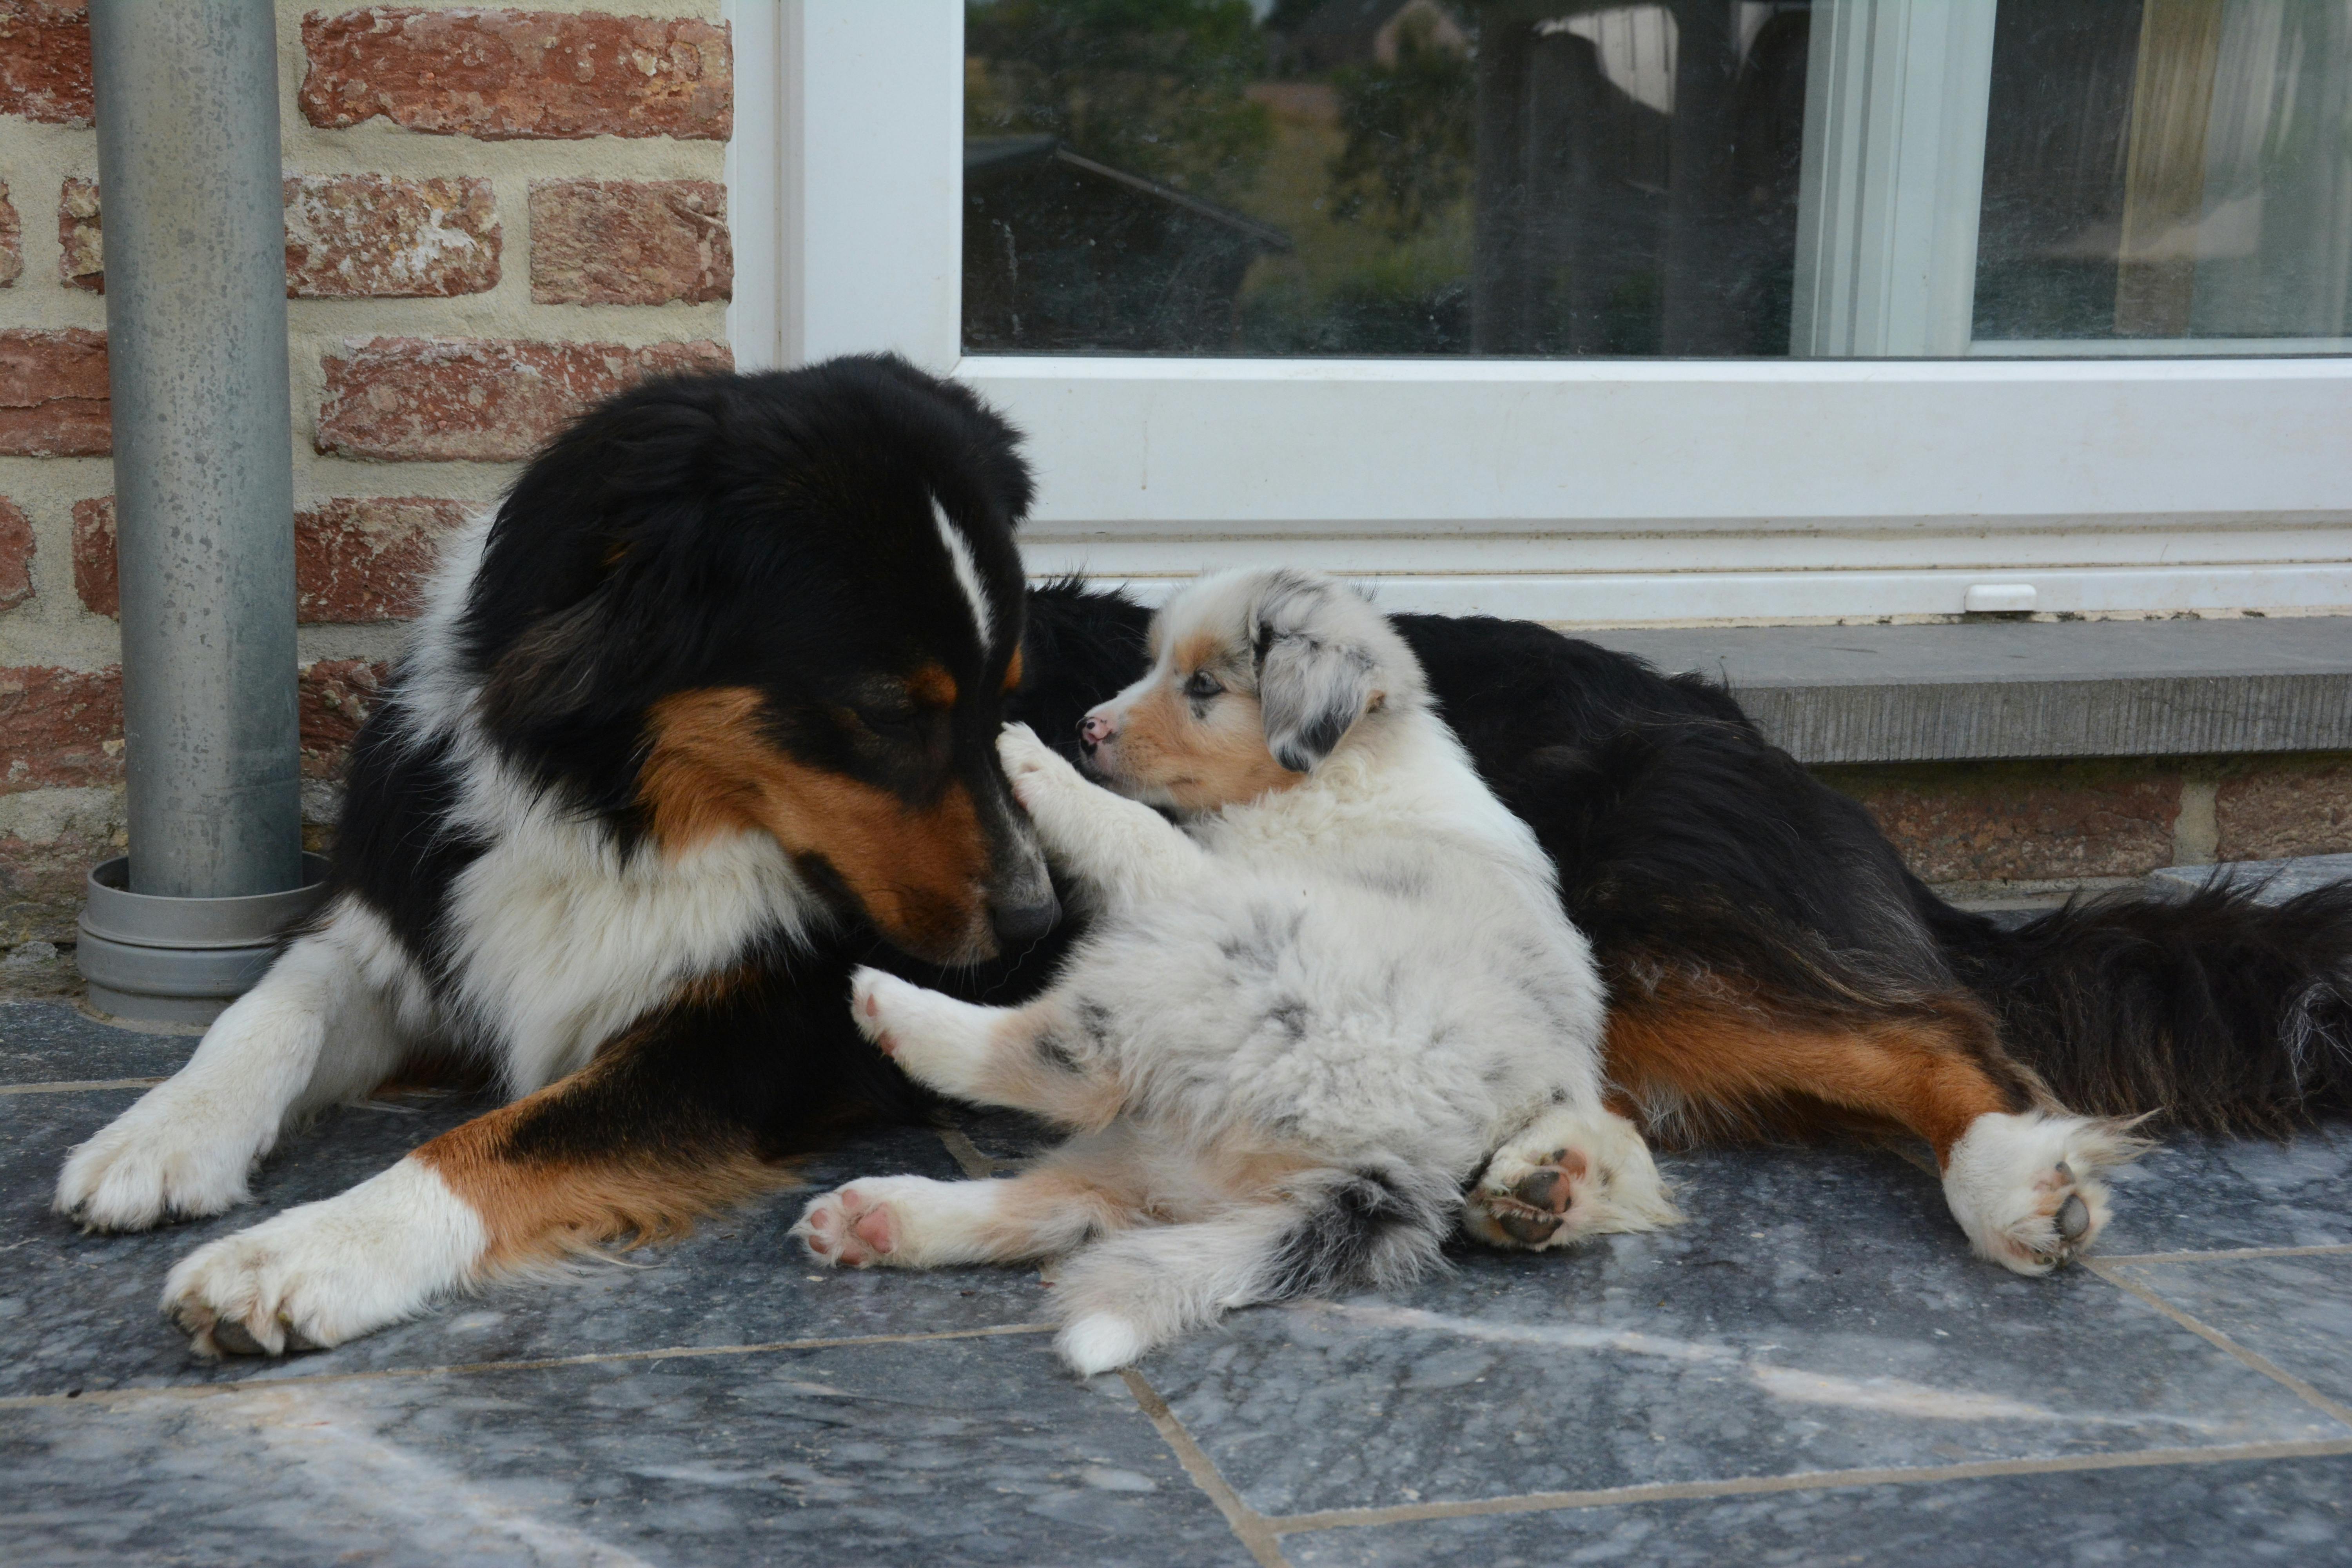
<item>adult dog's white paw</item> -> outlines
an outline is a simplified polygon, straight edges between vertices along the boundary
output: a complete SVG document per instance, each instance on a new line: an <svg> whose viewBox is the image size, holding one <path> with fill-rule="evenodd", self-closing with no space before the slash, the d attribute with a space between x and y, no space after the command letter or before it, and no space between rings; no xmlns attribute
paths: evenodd
<svg viewBox="0 0 2352 1568"><path fill-rule="evenodd" d="M60 1173L54 1198L55 1211L93 1231L148 1229L165 1219L213 1215L249 1200L249 1173L274 1139L275 1120L260 1125L249 1107L232 1105L173 1081L159 1085L105 1128L71 1152Z"/></svg>
<svg viewBox="0 0 2352 1568"><path fill-rule="evenodd" d="M335 1198L296 1207L257 1226L196 1249L172 1269L164 1289L162 1307L202 1354L271 1354L332 1346L407 1317L471 1279L487 1248L487 1233L478 1214L457 1198L435 1170L412 1157Z"/></svg>
<svg viewBox="0 0 2352 1568"><path fill-rule="evenodd" d="M1679 1222L1683 1216L1672 1203L1643 1140L1631 1122L1606 1110L1580 1112L1562 1108L1545 1113L1499 1148L1465 1197L1464 1226L1475 1237L1498 1247L1538 1250L1567 1246L1594 1235L1645 1230Z"/></svg>
<svg viewBox="0 0 2352 1568"><path fill-rule="evenodd" d="M2042 1275L2074 1259L2096 1239L2111 1214L2108 1190L2099 1173L2137 1158L2147 1145L2130 1135L2126 1123L2036 1111L2019 1114L1994 1113L1979 1116L1952 1149L1943 1177L1948 1203L1979 1255L2023 1275Z"/></svg>

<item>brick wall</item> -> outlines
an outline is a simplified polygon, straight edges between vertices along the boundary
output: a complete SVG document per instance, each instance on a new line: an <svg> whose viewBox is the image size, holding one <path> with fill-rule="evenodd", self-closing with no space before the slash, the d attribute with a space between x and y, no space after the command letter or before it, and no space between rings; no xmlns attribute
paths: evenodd
<svg viewBox="0 0 2352 1568"><path fill-rule="evenodd" d="M2066 762L1974 763L1819 769L1825 781L1862 802L1903 852L1915 873L1932 883L1987 893L2053 883L2090 883L2138 878L2161 868L2352 852L2352 753Z"/></svg>
<svg viewBox="0 0 2352 1568"><path fill-rule="evenodd" d="M723 323L732 271L721 168L732 115L731 61L716 0L624 0L515 8L281 3L278 6L290 333L306 816L314 827L332 818L336 770L398 643L437 536L494 500L530 449L580 405L653 371L728 361ZM99 184L86 21L79 0L0 0L0 946L70 937L83 871L122 844L119 657L104 329L103 192Z"/></svg>

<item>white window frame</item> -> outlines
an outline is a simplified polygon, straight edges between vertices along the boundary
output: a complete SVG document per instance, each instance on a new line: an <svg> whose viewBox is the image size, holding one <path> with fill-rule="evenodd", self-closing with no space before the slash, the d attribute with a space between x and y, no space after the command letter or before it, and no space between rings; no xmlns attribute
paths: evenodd
<svg viewBox="0 0 2352 1568"><path fill-rule="evenodd" d="M729 7L736 30L738 125L729 162L737 259L734 351L746 368L887 349L971 384L1026 431L1041 493L1024 546L1037 574L1077 570L1151 591L1209 566L1278 561L1370 580L1391 607L1509 615L1582 626L1953 616L1978 603L2086 614L2352 609L2352 359L2158 357L1806 360L1285 360L965 355L960 339L963 47L961 0L744 0Z"/></svg>

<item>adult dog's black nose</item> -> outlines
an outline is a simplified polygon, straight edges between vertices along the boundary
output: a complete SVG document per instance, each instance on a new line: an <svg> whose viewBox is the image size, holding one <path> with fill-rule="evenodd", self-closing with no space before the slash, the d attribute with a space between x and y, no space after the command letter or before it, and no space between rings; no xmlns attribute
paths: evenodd
<svg viewBox="0 0 2352 1568"><path fill-rule="evenodd" d="M1001 945L1007 950L1025 947L1042 939L1054 928L1060 916L1058 901L1048 890L1040 901L998 906L992 910L992 925Z"/></svg>

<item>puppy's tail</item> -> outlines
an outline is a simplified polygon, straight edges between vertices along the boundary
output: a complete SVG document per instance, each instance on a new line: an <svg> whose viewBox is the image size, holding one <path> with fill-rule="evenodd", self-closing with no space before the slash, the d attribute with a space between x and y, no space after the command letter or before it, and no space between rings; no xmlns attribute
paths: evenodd
<svg viewBox="0 0 2352 1568"><path fill-rule="evenodd" d="M1056 1310L1066 1324L1055 1342L1065 1359L1084 1376L1117 1367L1236 1307L1330 1293L1352 1287L1391 1288L1410 1281L1435 1262L1459 1212L1459 1188L1442 1177L1391 1159L1374 1159L1346 1169L1318 1170L1291 1180L1277 1201L1249 1205L1218 1219L1121 1232L1083 1252L1066 1265L1056 1285Z"/></svg>
<svg viewBox="0 0 2352 1568"><path fill-rule="evenodd" d="M2153 1113L2160 1121L2220 1130L2278 1132L2314 1114L2352 1108L2352 882L2326 887L2270 906L2257 900L2258 889L2214 882L2181 900L2121 898L2077 902L2006 932L1982 918L1939 908L1929 914L1938 937L1966 983L1997 1015L2006 1047L2073 1109L2105 1115Z"/></svg>

